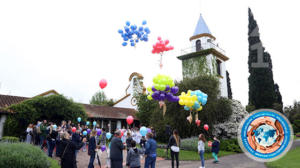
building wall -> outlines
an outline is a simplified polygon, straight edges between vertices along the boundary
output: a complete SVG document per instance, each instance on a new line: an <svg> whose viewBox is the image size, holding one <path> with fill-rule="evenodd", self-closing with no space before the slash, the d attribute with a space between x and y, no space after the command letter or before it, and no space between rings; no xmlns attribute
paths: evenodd
<svg viewBox="0 0 300 168"><path fill-rule="evenodd" d="M123 100L113 106L114 107L127 108L131 108L137 110L137 106L133 106L131 103L131 99L134 97L131 95L127 97Z"/></svg>
<svg viewBox="0 0 300 168"><path fill-rule="evenodd" d="M0 138L1 140L4 132L4 124L6 120L7 117L6 114L0 114Z"/></svg>

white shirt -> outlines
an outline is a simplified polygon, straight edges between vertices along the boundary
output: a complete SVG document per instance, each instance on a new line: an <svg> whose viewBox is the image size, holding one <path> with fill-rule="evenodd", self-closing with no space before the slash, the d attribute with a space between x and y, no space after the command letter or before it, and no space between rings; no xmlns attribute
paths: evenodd
<svg viewBox="0 0 300 168"><path fill-rule="evenodd" d="M199 141L198 142L198 152L202 150L204 151L205 149L205 145L203 141L201 140Z"/></svg>
<svg viewBox="0 0 300 168"><path fill-rule="evenodd" d="M28 127L26 131L28 133L34 129Z"/></svg>

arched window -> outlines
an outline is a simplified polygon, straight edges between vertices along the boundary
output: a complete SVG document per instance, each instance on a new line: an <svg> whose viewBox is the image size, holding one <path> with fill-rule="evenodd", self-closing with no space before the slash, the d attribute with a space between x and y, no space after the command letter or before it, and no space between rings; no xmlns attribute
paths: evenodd
<svg viewBox="0 0 300 168"><path fill-rule="evenodd" d="M221 76L221 61L217 59L216 61L217 63L217 74Z"/></svg>
<svg viewBox="0 0 300 168"><path fill-rule="evenodd" d="M202 41L198 40L196 42L196 51L200 51L201 49L201 42Z"/></svg>

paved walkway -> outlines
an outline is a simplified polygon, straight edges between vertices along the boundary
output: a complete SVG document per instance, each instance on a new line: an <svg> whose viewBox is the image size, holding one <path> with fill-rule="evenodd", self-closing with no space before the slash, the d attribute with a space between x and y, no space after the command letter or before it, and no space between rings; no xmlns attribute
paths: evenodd
<svg viewBox="0 0 300 168"><path fill-rule="evenodd" d="M205 167L208 168L265 168L267 167L263 163L254 161L246 156L245 154L233 154L235 155L231 155L219 158L219 162L218 164L214 164L212 159L208 160L205 161ZM77 158L77 164L78 168L87 168L89 161L89 157L86 152L79 151ZM199 168L202 162L198 161L180 161L180 167L183 168ZM165 160L161 158L157 159L156 167L159 168L170 168L171 166L171 161L169 160ZM103 152L100 158L102 164L102 168L106 168L106 156L107 156L106 152ZM293 144L292 149L298 146L300 146L300 139L296 140L295 140ZM99 168L97 161L97 159L95 159L94 166L95 164L95 168ZM124 158L127 157L126 156L126 152L124 152ZM144 162L144 159L142 159L142 166ZM124 164L125 162L125 158L124 160Z"/></svg>

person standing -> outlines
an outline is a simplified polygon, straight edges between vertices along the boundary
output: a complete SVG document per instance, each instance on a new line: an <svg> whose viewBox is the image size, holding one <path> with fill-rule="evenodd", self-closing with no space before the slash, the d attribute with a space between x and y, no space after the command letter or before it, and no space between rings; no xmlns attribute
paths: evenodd
<svg viewBox="0 0 300 168"><path fill-rule="evenodd" d="M219 162L218 159L219 146L220 142L217 138L218 137L214 137L214 142L212 144L212 155L214 158L215 159L213 163L218 163Z"/></svg>
<svg viewBox="0 0 300 168"><path fill-rule="evenodd" d="M172 135L169 140L168 147L169 148L171 149L171 157L172 161L171 162L172 168L174 168L174 156L176 160L176 167L178 168L179 166L179 159L180 143L180 138L178 134L178 131L176 129L173 131L173 135Z"/></svg>
<svg viewBox="0 0 300 168"><path fill-rule="evenodd" d="M41 132L40 129L41 121L37 121L36 130L36 135L35 139L36 145L40 145L41 144L40 139Z"/></svg>
<svg viewBox="0 0 300 168"><path fill-rule="evenodd" d="M43 149L44 143L45 139L46 141L47 131L47 120L44 120L42 124L40 126L40 133L41 131L40 137L41 149Z"/></svg>
<svg viewBox="0 0 300 168"><path fill-rule="evenodd" d="M70 136L71 137L69 132L64 132L63 135L63 139L60 143L61 147L61 151L62 153L58 155L61 157L61 168L77 168L76 160L75 155L75 150L79 150L83 145L83 143L82 142L86 142L86 139L84 138L80 144L76 143L75 143L70 140Z"/></svg>
<svg viewBox="0 0 300 168"><path fill-rule="evenodd" d="M33 130L33 125L31 124L29 124L26 130L26 143L31 144L32 140Z"/></svg>
<svg viewBox="0 0 300 168"><path fill-rule="evenodd" d="M156 155L157 143L153 138L153 134L151 133L147 133L146 135L147 141L145 147L146 151L145 152L146 157L145 160L145 168L150 168L148 167L155 168L156 159Z"/></svg>
<svg viewBox="0 0 300 168"><path fill-rule="evenodd" d="M95 137L97 132L95 131L97 130L92 130L90 140L89 138L88 153L89 157L90 155L90 159L89 163L88 168L94 168L94 163L96 152L96 150L95 152L97 146L96 143L96 139Z"/></svg>
<svg viewBox="0 0 300 168"><path fill-rule="evenodd" d="M204 159L205 145L205 140L206 142L205 138L203 134L201 134L199 135L198 148L198 152L200 156L201 162L201 167L199 168L205 168Z"/></svg>
<svg viewBox="0 0 300 168"><path fill-rule="evenodd" d="M56 143L56 139L58 134L56 131L56 130L53 126L52 124L49 129L49 133L47 137L47 140L49 145L48 152L48 156L51 157L52 157L53 151Z"/></svg>
<svg viewBox="0 0 300 168"><path fill-rule="evenodd" d="M72 134L72 142L79 144L81 142L80 137L80 131L78 130L76 130L76 132ZM79 150L76 150L75 153L75 157L77 157L77 154Z"/></svg>
<svg viewBox="0 0 300 168"><path fill-rule="evenodd" d="M118 130L114 133L114 136L111 141L110 150L110 156L111 164L111 168L122 168L123 158L123 151L125 148L125 147L122 142L121 137L121 132L122 131Z"/></svg>
<svg viewBox="0 0 300 168"><path fill-rule="evenodd" d="M100 145L103 146L101 145L106 145L106 132L105 128L102 128L102 134L100 140Z"/></svg>
<svg viewBox="0 0 300 168"><path fill-rule="evenodd" d="M133 140L131 136L130 132L127 132L127 137L126 141L127 153L131 147L131 141Z"/></svg>
<svg viewBox="0 0 300 168"><path fill-rule="evenodd" d="M131 147L128 152L127 154L126 165L131 168L139 168L141 167L140 156L141 155L144 153L144 150L138 149L136 146L136 142L133 140L132 139L130 147L131 145Z"/></svg>
<svg viewBox="0 0 300 168"><path fill-rule="evenodd" d="M141 140L140 141L140 146L143 148L145 148L146 140L145 136L142 136Z"/></svg>

